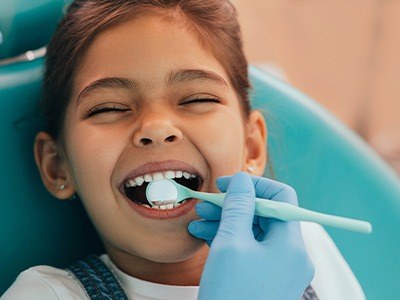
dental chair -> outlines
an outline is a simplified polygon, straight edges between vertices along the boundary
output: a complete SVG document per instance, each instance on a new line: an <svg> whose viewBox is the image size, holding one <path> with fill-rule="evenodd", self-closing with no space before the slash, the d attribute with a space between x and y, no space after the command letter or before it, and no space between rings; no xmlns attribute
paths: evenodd
<svg viewBox="0 0 400 300"><path fill-rule="evenodd" d="M360 282L368 299L400 299L400 179L363 141L312 100L292 87L253 66L250 71L254 91L251 96L253 107L262 111L266 116L268 127L269 168L265 175L290 184L298 191L300 206L318 211L366 220L373 224L373 234L367 235L326 227L328 231ZM1 0L0 5L0 20L4 20L5 7L9 8L6 4L25 3L25 10L13 20L22 20L28 24L30 18L32 22L47 17L47 36L40 42L29 45L28 40L32 26L23 26L18 30L5 30L4 22L0 21L3 43L0 47L0 100L0 129L1 136L0 158L1 162L0 179L0 295L10 286L20 272L34 265L46 264L62 268L92 253L100 254L104 251L99 239L79 201L58 201L48 193L41 182L33 157L33 143L36 132L45 127L36 109L42 78L43 58L34 56L44 54L33 51L27 56L26 51L38 49L46 44L62 11L64 1L49 0L35 1ZM7 44L10 32L27 40L15 47Z"/></svg>

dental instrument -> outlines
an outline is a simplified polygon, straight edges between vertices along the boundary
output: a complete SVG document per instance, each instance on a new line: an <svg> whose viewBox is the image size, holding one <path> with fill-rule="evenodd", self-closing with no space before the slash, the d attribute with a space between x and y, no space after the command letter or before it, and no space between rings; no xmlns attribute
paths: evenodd
<svg viewBox="0 0 400 300"><path fill-rule="evenodd" d="M330 226L357 232L364 233L372 233L372 227L369 222L321 213L309 210L286 203L269 200L268 199L256 198L256 204L255 215L263 217L269 217L278 219L284 221L305 221L318 223L322 225ZM162 205L181 202L189 198L195 198L207 201L222 207L224 201L225 193L210 193L194 191L170 179L163 179L150 182L146 189L146 196L148 201L152 206L157 205Z"/></svg>

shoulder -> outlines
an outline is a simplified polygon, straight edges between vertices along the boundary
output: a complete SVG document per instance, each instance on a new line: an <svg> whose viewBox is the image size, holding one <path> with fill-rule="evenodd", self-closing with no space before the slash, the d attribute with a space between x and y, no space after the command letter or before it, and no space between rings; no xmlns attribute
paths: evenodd
<svg viewBox="0 0 400 300"><path fill-rule="evenodd" d="M42 300L59 299L88 299L85 292L78 281L76 281L72 275L65 270L55 268L48 266L35 266L21 273L13 284L1 298L1 300L22 299Z"/></svg>
<svg viewBox="0 0 400 300"><path fill-rule="evenodd" d="M301 222L301 226L302 234L307 252L315 267L315 275L311 284L316 292L320 299L345 299L364 300L365 296L361 287L354 274L332 239L322 226L314 223L305 222Z"/></svg>

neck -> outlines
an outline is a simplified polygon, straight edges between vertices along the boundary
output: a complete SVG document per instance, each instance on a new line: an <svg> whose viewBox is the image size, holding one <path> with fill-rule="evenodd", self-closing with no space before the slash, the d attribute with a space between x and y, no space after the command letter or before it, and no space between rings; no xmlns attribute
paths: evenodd
<svg viewBox="0 0 400 300"><path fill-rule="evenodd" d="M208 247L205 245L192 257L183 261L168 263L162 263L151 261L123 252L107 251L108 254L111 260L120 270L129 275L142 280L168 285L187 286L198 286L204 265L207 258L208 251Z"/></svg>

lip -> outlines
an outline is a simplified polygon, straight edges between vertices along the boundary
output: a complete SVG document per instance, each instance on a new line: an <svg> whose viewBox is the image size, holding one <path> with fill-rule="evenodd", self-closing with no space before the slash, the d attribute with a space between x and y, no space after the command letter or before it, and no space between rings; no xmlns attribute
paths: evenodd
<svg viewBox="0 0 400 300"><path fill-rule="evenodd" d="M196 204L198 200L194 199L189 199L184 203L177 207L173 209L167 210L163 210L148 208L141 205L137 204L130 200L125 197L125 198L132 209L138 214L143 217L150 219L154 219L158 220L178 218L187 214L193 209Z"/></svg>
<svg viewBox="0 0 400 300"><path fill-rule="evenodd" d="M163 172L171 170L176 171L184 171L191 174L195 174L200 177L201 181L203 177L201 176L199 171L194 167L181 161L173 160L165 160L167 161L152 162L144 164L136 168L125 176L123 180L120 183L118 189L133 210L138 214L143 217L157 220L178 218L187 214L194 208L198 200L194 199L189 199L184 203L177 207L172 209L164 210L154 209L143 206L133 202L127 197L124 191L124 184L126 180L146 174L158 172Z"/></svg>

